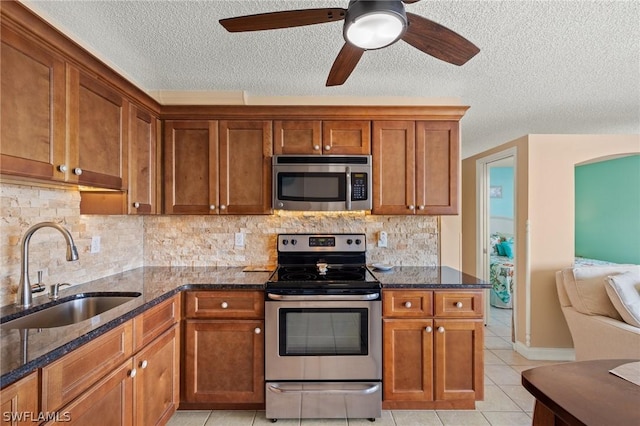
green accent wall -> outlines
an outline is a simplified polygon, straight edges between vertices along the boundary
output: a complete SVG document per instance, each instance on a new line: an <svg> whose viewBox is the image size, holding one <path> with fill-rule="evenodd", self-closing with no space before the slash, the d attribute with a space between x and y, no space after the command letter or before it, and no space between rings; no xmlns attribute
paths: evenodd
<svg viewBox="0 0 640 426"><path fill-rule="evenodd" d="M575 255L577 256L614 262L640 264L640 154L626 157L575 167Z"/></svg>

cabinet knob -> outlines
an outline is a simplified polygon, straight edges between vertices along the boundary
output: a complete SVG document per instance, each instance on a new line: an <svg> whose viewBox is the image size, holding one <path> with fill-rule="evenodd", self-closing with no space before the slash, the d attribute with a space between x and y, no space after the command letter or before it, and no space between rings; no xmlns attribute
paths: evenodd
<svg viewBox="0 0 640 426"><path fill-rule="evenodd" d="M320 146L318 145L314 145L313 149L316 151L319 151L320 150Z"/></svg>
<svg viewBox="0 0 640 426"><path fill-rule="evenodd" d="M137 371L135 368L131 370L128 375L130 376L128 377L134 378L136 376L137 372Z"/></svg>
<svg viewBox="0 0 640 426"><path fill-rule="evenodd" d="M430 333L431 333L433 329L432 328L431 326L427 326L425 329L425 332Z"/></svg>
<svg viewBox="0 0 640 426"><path fill-rule="evenodd" d="M254 330L254 333L257 334L261 334L261 329L258 327L257 326Z"/></svg>
<svg viewBox="0 0 640 426"><path fill-rule="evenodd" d="M227 309L228 307L228 303L226 302L222 302L221 305L222 309Z"/></svg>
<svg viewBox="0 0 640 426"><path fill-rule="evenodd" d="M69 169L68 168L65 164L62 164L58 166L58 170L61 172L65 172Z"/></svg>
<svg viewBox="0 0 640 426"><path fill-rule="evenodd" d="M408 208L410 210L414 210L415 208L415 206L413 205L409 205Z"/></svg>
<svg viewBox="0 0 640 426"><path fill-rule="evenodd" d="M406 308L410 308L412 307L412 303L409 301L406 302L402 305Z"/></svg>
<svg viewBox="0 0 640 426"><path fill-rule="evenodd" d="M424 210L425 206L423 205L419 205L419 210Z"/></svg>
<svg viewBox="0 0 640 426"><path fill-rule="evenodd" d="M326 145L324 148L325 151L329 151L331 150L331 146L330 145Z"/></svg>
<svg viewBox="0 0 640 426"><path fill-rule="evenodd" d="M142 369L145 369L148 365L148 361L146 360L144 360L139 363L139 367Z"/></svg>
<svg viewBox="0 0 640 426"><path fill-rule="evenodd" d="M216 206L212 204L209 206L209 209L213 211L214 210L216 209Z"/></svg>
<svg viewBox="0 0 640 426"><path fill-rule="evenodd" d="M456 308L461 308L463 307L463 303L459 301L455 304Z"/></svg>
<svg viewBox="0 0 640 426"><path fill-rule="evenodd" d="M80 176L83 172L81 168L77 167L78 168L74 168L73 171L74 174Z"/></svg>
<svg viewBox="0 0 640 426"><path fill-rule="evenodd" d="M222 204L220 206L220 210L224 210L226 209L226 205Z"/></svg>
<svg viewBox="0 0 640 426"><path fill-rule="evenodd" d="M445 332L445 328L442 326L441 326L437 328L437 330L439 333L443 333Z"/></svg>
<svg viewBox="0 0 640 426"><path fill-rule="evenodd" d="M134 208L138 208L140 207L140 203L138 202L134 202L133 205Z"/></svg>

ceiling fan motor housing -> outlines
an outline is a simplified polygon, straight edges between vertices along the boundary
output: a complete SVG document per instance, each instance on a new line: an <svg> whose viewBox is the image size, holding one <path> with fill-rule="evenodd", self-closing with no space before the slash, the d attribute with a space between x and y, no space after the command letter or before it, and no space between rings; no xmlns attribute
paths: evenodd
<svg viewBox="0 0 640 426"><path fill-rule="evenodd" d="M404 6L401 0L350 0L343 29L343 37L349 43L366 50L380 49L394 43L402 37L407 28L407 19Z"/></svg>

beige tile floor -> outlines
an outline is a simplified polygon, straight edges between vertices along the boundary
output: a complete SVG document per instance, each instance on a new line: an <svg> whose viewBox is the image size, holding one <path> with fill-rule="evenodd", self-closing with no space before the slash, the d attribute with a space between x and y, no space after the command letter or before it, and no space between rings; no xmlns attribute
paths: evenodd
<svg viewBox="0 0 640 426"><path fill-rule="evenodd" d="M365 419L339 419L313 420L281 419L274 425L287 426L368 426L473 426L478 425L489 426L531 426L534 398L521 385L520 372L533 367L553 363L552 361L530 361L512 350L511 339L511 310L492 308L489 323L485 329L485 397L483 401L476 402L476 410L384 410L381 418L372 423ZM200 411L177 411L169 421L168 426L238 426L269 425L274 424L265 418L265 411L249 411L204 410Z"/></svg>

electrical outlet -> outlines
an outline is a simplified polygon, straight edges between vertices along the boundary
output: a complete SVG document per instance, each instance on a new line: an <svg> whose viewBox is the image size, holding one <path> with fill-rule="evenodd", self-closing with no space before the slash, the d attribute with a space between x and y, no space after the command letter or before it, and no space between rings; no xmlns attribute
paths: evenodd
<svg viewBox="0 0 640 426"><path fill-rule="evenodd" d="M378 247L387 247L388 243L388 237L386 232L385 231L381 231L379 232L378 241Z"/></svg>
<svg viewBox="0 0 640 426"><path fill-rule="evenodd" d="M91 242L90 253L99 253L101 248L101 237L99 236L94 236L91 238Z"/></svg>
<svg viewBox="0 0 640 426"><path fill-rule="evenodd" d="M235 246L238 247L243 247L244 245L244 233L238 232L240 233L235 233Z"/></svg>

